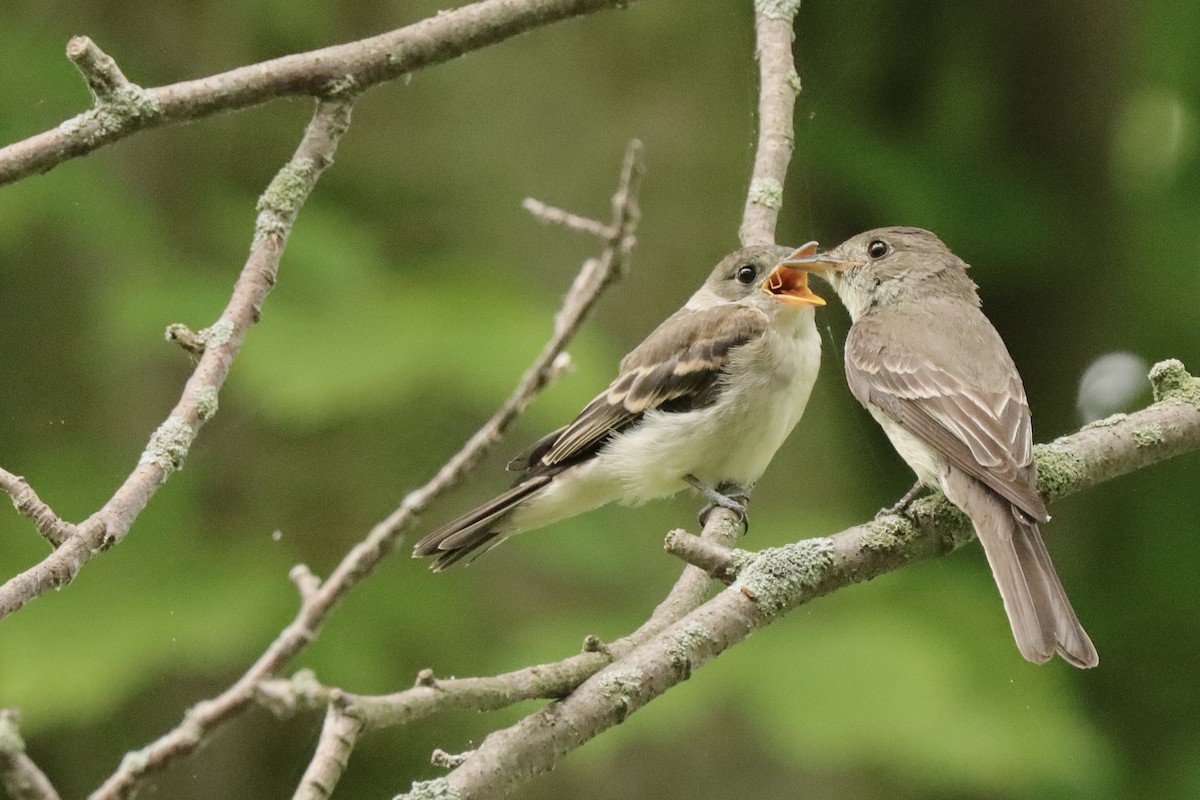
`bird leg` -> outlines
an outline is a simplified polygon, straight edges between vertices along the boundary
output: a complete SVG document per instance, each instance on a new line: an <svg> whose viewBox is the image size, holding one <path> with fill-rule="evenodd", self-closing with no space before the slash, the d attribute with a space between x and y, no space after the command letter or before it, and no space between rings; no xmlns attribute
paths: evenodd
<svg viewBox="0 0 1200 800"><path fill-rule="evenodd" d="M898 502L890 506L886 507L880 509L875 516L875 520L886 515L892 515L904 513L920 491L924 488L924 484L918 479L915 483Z"/></svg>
<svg viewBox="0 0 1200 800"><path fill-rule="evenodd" d="M709 501L701 510L698 516L699 522L702 527L706 524L708 516L714 508L720 507L730 510L736 514L743 527L743 532L749 532L749 520L746 506L749 501L750 494L748 490L733 483L721 483L715 489L691 475L684 475L684 481L705 496Z"/></svg>

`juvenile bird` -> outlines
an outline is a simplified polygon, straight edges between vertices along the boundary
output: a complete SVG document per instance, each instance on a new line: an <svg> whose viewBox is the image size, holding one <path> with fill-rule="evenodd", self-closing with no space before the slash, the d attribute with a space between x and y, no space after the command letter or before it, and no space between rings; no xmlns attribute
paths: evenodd
<svg viewBox="0 0 1200 800"><path fill-rule="evenodd" d="M976 286L966 273L967 266L935 234L919 228L893 227L864 232L826 252L785 259L775 270L785 280L789 269L832 270L828 279L848 310L853 323L845 345L845 369L850 391L876 420L920 480L901 505L911 498L922 484L938 488L970 518L991 567L1020 652L1027 660L1042 664L1057 652L1074 667L1096 666L1098 654L1074 613L1036 525L1050 519L1037 491L1029 408L1020 376L1000 336L982 312Z"/></svg>
<svg viewBox="0 0 1200 800"><path fill-rule="evenodd" d="M802 415L818 371L821 345L814 321L814 307L825 303L808 289L806 270L792 270L770 285L765 281L773 266L793 251L784 247L758 246L735 251L722 260L695 294L621 361L617 378L567 425L545 436L508 465L522 474L508 491L426 536L414 547L414 557L438 556L431 569L439 571L514 534L541 527L615 501L629 506L672 495L692 485L714 502L745 514L743 499ZM811 242L794 255L814 254L817 245Z"/></svg>

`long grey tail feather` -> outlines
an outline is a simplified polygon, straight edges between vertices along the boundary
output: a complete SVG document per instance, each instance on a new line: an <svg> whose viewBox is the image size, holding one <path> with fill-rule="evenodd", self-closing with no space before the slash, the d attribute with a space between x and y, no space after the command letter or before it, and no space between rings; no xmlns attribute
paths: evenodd
<svg viewBox="0 0 1200 800"><path fill-rule="evenodd" d="M439 556L431 568L434 572L443 570L477 551L481 552L500 543L508 532L497 530L497 526L516 507L550 482L551 476L542 475L523 481L504 493L425 536L414 546L413 557Z"/></svg>
<svg viewBox="0 0 1200 800"><path fill-rule="evenodd" d="M1098 655L1092 642L1080 624L1054 568L1037 526L1019 521L1010 509L1010 504L971 476L952 467L942 476L947 497L968 515L983 546L1003 601L1018 648L1028 661L1044 663L1057 652L1069 663L1081 669L1098 665Z"/></svg>

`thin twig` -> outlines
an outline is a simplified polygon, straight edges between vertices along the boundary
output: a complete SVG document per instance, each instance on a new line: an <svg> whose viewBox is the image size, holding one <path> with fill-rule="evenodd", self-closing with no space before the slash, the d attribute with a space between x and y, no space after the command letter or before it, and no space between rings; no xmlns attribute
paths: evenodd
<svg viewBox="0 0 1200 800"><path fill-rule="evenodd" d="M792 56L793 21L799 9L800 0L755 0L756 53L759 65L760 81L758 113L759 129L758 144L739 236L742 246L774 244L778 215L783 203L783 189L794 145L793 119L795 99L800 90L800 81Z"/></svg>
<svg viewBox="0 0 1200 800"><path fill-rule="evenodd" d="M726 547L693 535L683 530L672 530L666 536L664 542L664 550L690 564L703 570L712 577L729 584L736 576L736 567L740 551Z"/></svg>
<svg viewBox="0 0 1200 800"><path fill-rule="evenodd" d="M628 5L632 0L485 0L435 15L412 25L362 40L270 60L202 78L144 90L127 82L118 102L107 102L104 93L108 58L94 44L71 43L82 54L73 58L101 102L94 108L67 120L56 127L0 149L0 186L49 169L142 130L250 107L280 97L300 95L335 97L348 95L549 24L600 10ZM121 74L113 62L112 74Z"/></svg>
<svg viewBox="0 0 1200 800"><path fill-rule="evenodd" d="M207 345L173 410L152 436L135 469L107 503L84 522L46 559L0 585L0 619L12 613L31 600L68 583L94 555L121 541L155 492L175 470L181 469L193 439L205 422L216 413L218 396L249 327L258 319L263 301L275 282L280 262L293 222L320 175L330 163L339 138L349 124L350 101L318 101L317 110L293 159L280 171L260 199L252 248L220 320L208 329Z"/></svg>
<svg viewBox="0 0 1200 800"><path fill-rule="evenodd" d="M610 227L594 219L580 216L556 207L544 203L534 198L530 197L524 200L522 205L530 214L543 223L560 225L570 230L594 236L603 239L609 239L613 235Z"/></svg>
<svg viewBox="0 0 1200 800"><path fill-rule="evenodd" d="M0 468L0 488L9 495L15 508L22 514L32 520L37 531L54 547L58 547L76 532L76 526L63 520L38 496L36 492L23 477L15 475Z"/></svg>
<svg viewBox="0 0 1200 800"><path fill-rule="evenodd" d="M15 709L1 709L0 714L0 783L10 800L59 800L59 794L45 775L25 752L25 744L18 727L19 715Z"/></svg>
<svg viewBox="0 0 1200 800"><path fill-rule="evenodd" d="M87 36L76 36L69 41L66 50L66 55L77 67L87 83L97 106L120 102L122 92L142 91L129 82L113 58L104 52Z"/></svg>
<svg viewBox="0 0 1200 800"><path fill-rule="evenodd" d="M345 769L359 735L363 728L363 720L343 703L336 700L329 703L316 750L293 796L293 800L325 800L331 796L336 785Z"/></svg>
<svg viewBox="0 0 1200 800"><path fill-rule="evenodd" d="M241 712L258 696L260 683L271 678L312 641L335 606L394 549L402 533L414 522L418 514L438 495L458 482L546 385L551 376L561 371L559 356L605 287L624 271L628 263L637 220L636 187L642 171L639 143L631 142L616 196L622 199L614 206L613 235L600 257L587 261L556 316L553 336L498 411L424 486L408 494L394 512L373 527L364 540L351 548L331 574L304 598L297 615L242 676L217 697L192 707L178 726L140 750L127 754L120 768L92 795L92 799L129 797L147 776L198 747L217 725Z"/></svg>

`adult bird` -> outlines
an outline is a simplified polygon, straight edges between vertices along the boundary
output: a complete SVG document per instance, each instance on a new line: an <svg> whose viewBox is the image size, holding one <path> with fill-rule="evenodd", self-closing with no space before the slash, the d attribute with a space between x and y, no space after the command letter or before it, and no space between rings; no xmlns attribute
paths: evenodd
<svg viewBox="0 0 1200 800"><path fill-rule="evenodd" d="M948 499L967 514L983 546L1021 654L1030 661L1042 664L1057 652L1073 666L1084 668L1098 664L1098 653L1077 618L1053 566L1037 525L1050 519L1037 488L1032 449L1031 416L1021 378L1001 338L981 310L977 288L966 272L968 266L932 232L918 228L892 227L862 232L829 251L786 259L775 270L784 280L789 270L832 271L827 278L847 308L853 323L845 345L845 369L850 391L882 427L897 451L918 476L919 483L898 506L903 507L923 484L941 489Z"/></svg>
<svg viewBox="0 0 1200 800"><path fill-rule="evenodd" d="M808 289L806 270L790 270L784 279L768 285L766 278L775 264L793 251L772 245L739 249L721 260L698 291L621 361L618 376L568 424L541 438L508 466L521 473L510 490L425 536L414 548L414 557L438 556L431 569L439 571L514 534L542 527L611 502L633 505L672 495L692 485L714 502L745 514L744 500L804 411L819 368L820 340L814 323L814 308L825 303ZM795 255L815 253L815 242L795 251Z"/></svg>

